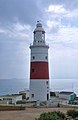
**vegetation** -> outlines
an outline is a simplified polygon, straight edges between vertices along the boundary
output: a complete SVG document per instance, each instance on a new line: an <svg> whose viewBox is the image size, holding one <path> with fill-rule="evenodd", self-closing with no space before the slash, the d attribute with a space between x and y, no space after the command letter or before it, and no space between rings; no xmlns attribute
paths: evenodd
<svg viewBox="0 0 78 120"><path fill-rule="evenodd" d="M15 103L17 104L26 104L26 101L20 100Z"/></svg>
<svg viewBox="0 0 78 120"><path fill-rule="evenodd" d="M67 115L73 117L71 118L75 118L78 117L78 111L74 110L69 110L68 112L67 110Z"/></svg>
<svg viewBox="0 0 78 120"><path fill-rule="evenodd" d="M50 96L54 96L55 97L56 96L55 92L50 92Z"/></svg>
<svg viewBox="0 0 78 120"><path fill-rule="evenodd" d="M42 113L39 118L35 119L38 120L64 120L65 118L65 116L62 112L58 111L59 112L53 111L55 112Z"/></svg>
<svg viewBox="0 0 78 120"><path fill-rule="evenodd" d="M57 112L55 111L54 112L43 113L40 116L40 117L34 120L68 120L68 119L76 120L77 117L78 117L78 111L75 110L69 110L67 111L66 115L63 113L59 111L57 111ZM68 116L66 117L66 116ZM67 117L69 117L67 118Z"/></svg>

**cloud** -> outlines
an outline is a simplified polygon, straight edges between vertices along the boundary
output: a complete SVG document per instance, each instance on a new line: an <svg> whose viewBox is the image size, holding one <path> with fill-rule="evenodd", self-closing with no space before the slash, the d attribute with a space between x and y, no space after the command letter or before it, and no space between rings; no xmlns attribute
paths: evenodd
<svg viewBox="0 0 78 120"><path fill-rule="evenodd" d="M31 28L32 29L30 25L17 22L18 23L15 23L11 25L3 27L1 25L0 30L0 59L1 57L0 62L1 67L0 72L0 78L12 78L12 77L18 78L22 77L21 78L27 77L25 78L29 77L29 67L28 65L28 69L26 69L26 64L29 65L29 48L30 43L32 40L32 32Z"/></svg>
<svg viewBox="0 0 78 120"><path fill-rule="evenodd" d="M4 30L0 28L0 34L2 33L6 33L5 32Z"/></svg>
<svg viewBox="0 0 78 120"><path fill-rule="evenodd" d="M78 21L77 23L78 19L78 9L77 8L72 10L70 9L66 9L65 5L63 4L50 4L49 7L48 5L46 9L45 7L45 11L44 18L47 20L45 21L49 31L53 32L51 33L56 33L57 32L63 27L78 27Z"/></svg>
<svg viewBox="0 0 78 120"><path fill-rule="evenodd" d="M33 27L33 20L35 22L37 19L39 15L41 18L41 11L38 6L37 4L38 3L33 0L21 0L23 1L19 0L6 0L8 1L4 0L0 0L0 20L1 24L7 25L10 24L14 23L18 21L23 23L26 24L30 24L28 23L32 24Z"/></svg>
<svg viewBox="0 0 78 120"><path fill-rule="evenodd" d="M60 28L58 33L52 34L51 31L48 33L47 32L46 38L50 45L51 47L52 45L52 48L61 50L64 49L78 49L78 33L77 35L78 31L78 28L74 27L75 28L67 27L62 27L64 28Z"/></svg>
<svg viewBox="0 0 78 120"><path fill-rule="evenodd" d="M64 7L62 6L64 5L51 5L49 6L47 11L49 12L58 13L56 14L61 13L59 14L64 13L62 14L66 13L66 11Z"/></svg>
<svg viewBox="0 0 78 120"><path fill-rule="evenodd" d="M0 39L0 59L1 57L0 62L0 67L1 65L0 72L0 78L15 78L13 77L18 78L22 78L27 77L25 78L29 77L28 75L29 71L28 73L29 65L29 45L27 45L27 42L23 40L23 41L19 39L20 40L14 40L14 38L12 39L13 38L9 38L5 36L1 41ZM28 68L27 70L26 68L27 64L28 65L27 69ZM23 42L20 42L21 41Z"/></svg>
<svg viewBox="0 0 78 120"><path fill-rule="evenodd" d="M22 41L22 40L26 40L26 42L30 40L30 37L32 37L32 29L30 25L26 24L22 24L18 22L17 23L13 23L12 25L7 26L3 27L5 26L1 27L0 28L0 35L8 36L10 39L11 40L13 40L14 37L14 40L18 40L18 39ZM6 40L8 40L7 38Z"/></svg>
<svg viewBox="0 0 78 120"><path fill-rule="evenodd" d="M41 0L44 7L46 6L46 7L52 4L53 5L63 5L66 9L71 10L78 9L78 0L72 1L74 0L47 0L45 3L44 0Z"/></svg>
<svg viewBox="0 0 78 120"><path fill-rule="evenodd" d="M61 50L57 49L59 50L51 49L50 52L50 70L51 72L50 77L53 78L63 78L61 79L66 78L64 79L71 78L69 79L73 78L71 79L78 78L77 73L78 65L78 61L77 63L78 59L77 54L78 54L78 50L68 49L63 49Z"/></svg>

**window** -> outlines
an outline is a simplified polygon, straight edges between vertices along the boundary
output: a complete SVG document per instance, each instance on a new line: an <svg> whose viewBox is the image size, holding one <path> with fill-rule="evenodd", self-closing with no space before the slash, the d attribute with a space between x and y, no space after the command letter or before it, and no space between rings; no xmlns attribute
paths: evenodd
<svg viewBox="0 0 78 120"><path fill-rule="evenodd" d="M47 60L48 58L46 55L45 59Z"/></svg>
<svg viewBox="0 0 78 120"><path fill-rule="evenodd" d="M32 98L34 98L34 94L32 94Z"/></svg>
<svg viewBox="0 0 78 120"><path fill-rule="evenodd" d="M50 82L46 81L46 85L50 84L48 83Z"/></svg>
<svg viewBox="0 0 78 120"><path fill-rule="evenodd" d="M32 72L34 72L34 68L33 67Z"/></svg>
<svg viewBox="0 0 78 120"><path fill-rule="evenodd" d="M33 59L35 59L35 56L33 56Z"/></svg>
<svg viewBox="0 0 78 120"><path fill-rule="evenodd" d="M49 89L49 87L46 88Z"/></svg>

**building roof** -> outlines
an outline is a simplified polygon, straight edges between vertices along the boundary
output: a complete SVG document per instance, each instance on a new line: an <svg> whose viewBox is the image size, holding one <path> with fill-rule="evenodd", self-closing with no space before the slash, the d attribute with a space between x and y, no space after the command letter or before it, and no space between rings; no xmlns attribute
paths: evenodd
<svg viewBox="0 0 78 120"><path fill-rule="evenodd" d="M74 94L76 93L72 92L63 91L58 94L62 94L69 95L74 93Z"/></svg>
<svg viewBox="0 0 78 120"><path fill-rule="evenodd" d="M19 91L19 93L26 93L30 91L28 90L22 90L24 91Z"/></svg>
<svg viewBox="0 0 78 120"><path fill-rule="evenodd" d="M6 95L1 95L0 97L13 97L22 96L19 94L10 94Z"/></svg>

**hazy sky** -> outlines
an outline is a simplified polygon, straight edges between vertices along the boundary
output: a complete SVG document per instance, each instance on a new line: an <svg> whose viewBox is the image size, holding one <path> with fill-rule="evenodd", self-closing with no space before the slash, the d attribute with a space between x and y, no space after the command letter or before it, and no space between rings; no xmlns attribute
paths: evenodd
<svg viewBox="0 0 78 120"><path fill-rule="evenodd" d="M46 41L49 45L50 46L49 53L49 64L50 78L78 78L78 0L0 0L0 78L29 78L30 58L30 52L29 47L33 40L33 30L35 29L36 21L40 19L43 26L43 27L46 32Z"/></svg>

